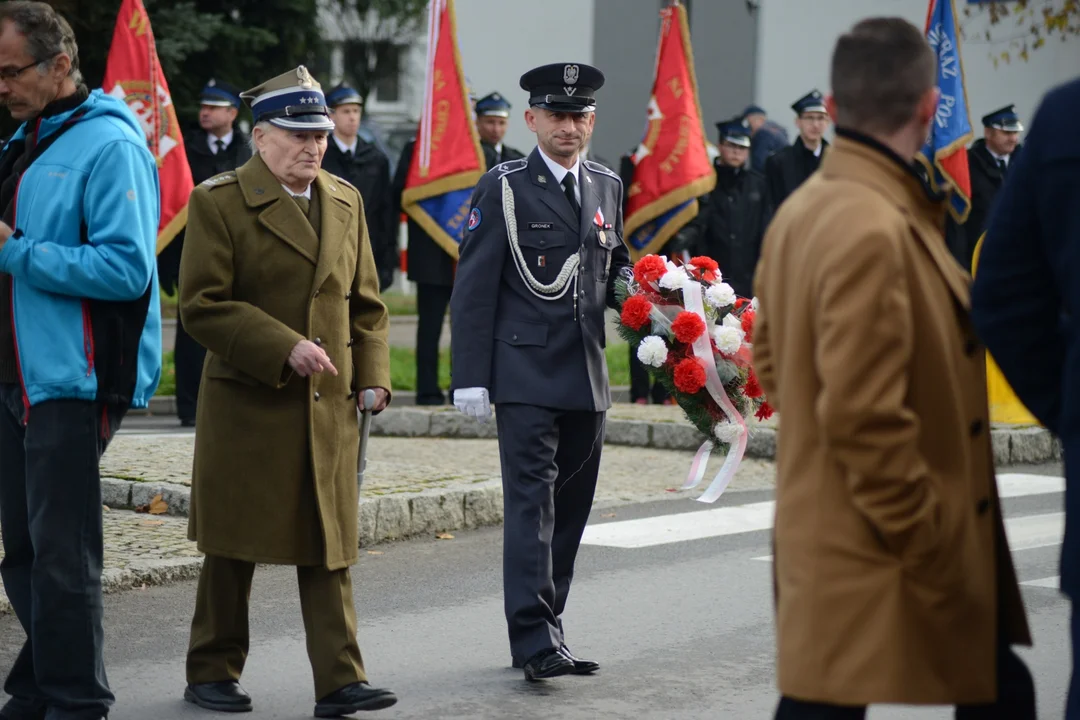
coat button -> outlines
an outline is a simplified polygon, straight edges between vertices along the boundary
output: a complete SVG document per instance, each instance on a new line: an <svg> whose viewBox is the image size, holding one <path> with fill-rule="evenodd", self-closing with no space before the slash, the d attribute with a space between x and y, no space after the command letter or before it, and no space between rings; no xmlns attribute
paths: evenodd
<svg viewBox="0 0 1080 720"><path fill-rule="evenodd" d="M348 394L347 399L351 400L355 398L357 396L357 392L356 391L352 391Z"/></svg>
<svg viewBox="0 0 1080 720"><path fill-rule="evenodd" d="M347 343L347 347L353 347L355 340L354 338L350 338L348 342Z"/></svg>
<svg viewBox="0 0 1080 720"><path fill-rule="evenodd" d="M517 334L513 334L512 336L512 340L515 341L519 340L518 339L518 335Z"/></svg>
<svg viewBox="0 0 1080 720"><path fill-rule="evenodd" d="M976 508L978 515L985 515L988 511L990 507L990 502L989 498L983 498L978 501Z"/></svg>
<svg viewBox="0 0 1080 720"><path fill-rule="evenodd" d="M320 293L320 291L316 290L313 295L313 299L319 297Z"/></svg>
<svg viewBox="0 0 1080 720"><path fill-rule="evenodd" d="M352 291L350 290L345 294L345 298L346 300L350 299L352 295Z"/></svg>
<svg viewBox="0 0 1080 720"><path fill-rule="evenodd" d="M542 247L546 246L546 241L542 240L540 240L539 245Z"/></svg>
<svg viewBox="0 0 1080 720"><path fill-rule="evenodd" d="M313 343L317 346L321 346L322 344L321 338L318 337L314 338Z"/></svg>
<svg viewBox="0 0 1080 720"><path fill-rule="evenodd" d="M315 401L318 402L320 399L320 393L316 391L313 396Z"/></svg>
<svg viewBox="0 0 1080 720"><path fill-rule="evenodd" d="M580 298L584 298L586 297L586 293L583 289L579 294Z"/></svg>
<svg viewBox="0 0 1080 720"><path fill-rule="evenodd" d="M972 437L977 437L982 433L983 427L983 423L981 419L972 422L970 430Z"/></svg>

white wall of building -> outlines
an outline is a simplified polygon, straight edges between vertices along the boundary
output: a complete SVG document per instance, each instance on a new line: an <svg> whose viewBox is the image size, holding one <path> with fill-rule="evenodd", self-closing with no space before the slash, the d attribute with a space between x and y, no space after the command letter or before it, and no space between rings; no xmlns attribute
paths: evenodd
<svg viewBox="0 0 1080 720"><path fill-rule="evenodd" d="M571 61L589 64L593 63L594 0L544 0L540 2L516 0L455 0L459 45L465 72L479 98L497 90L513 104L505 143L527 153L535 146L535 137L528 129L523 118L528 97L519 85L521 74L542 64Z"/></svg>
<svg viewBox="0 0 1080 720"><path fill-rule="evenodd" d="M815 87L828 92L830 55L837 38L859 20L872 16L886 15L903 17L921 28L925 25L928 0L760 0L756 73L756 99L776 121L788 127L792 138L796 136L790 104ZM988 26L980 15L968 20L962 16L963 0L956 3L965 36L974 39L961 44L971 120L977 138L982 136L981 116L1013 102L1027 125L1042 96L1051 88L1080 74L1080 38L1072 38L1066 42L1054 41L1031 53L1028 63L1015 59L1010 64L1000 63L996 69L990 56L1010 49L1007 36L1016 32L1007 22L992 29L1003 40L991 45L980 37Z"/></svg>

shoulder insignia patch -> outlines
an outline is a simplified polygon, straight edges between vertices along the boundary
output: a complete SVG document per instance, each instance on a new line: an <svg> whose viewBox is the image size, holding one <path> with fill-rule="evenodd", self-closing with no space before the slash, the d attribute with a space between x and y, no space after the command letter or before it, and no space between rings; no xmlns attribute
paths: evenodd
<svg viewBox="0 0 1080 720"><path fill-rule="evenodd" d="M509 174L523 170L527 167L527 159L518 159L504 162L493 167L492 170L498 173L500 179Z"/></svg>
<svg viewBox="0 0 1080 720"><path fill-rule="evenodd" d="M482 215L479 207L474 207L469 215L467 228L470 232L474 230L481 225Z"/></svg>
<svg viewBox="0 0 1080 720"><path fill-rule="evenodd" d="M204 187L211 188L217 187L238 181L235 171L230 171L212 177L202 182L200 185Z"/></svg>
<svg viewBox="0 0 1080 720"><path fill-rule="evenodd" d="M586 168L592 172L608 176L620 181L622 181L618 175L606 167L593 161L586 160L582 162Z"/></svg>

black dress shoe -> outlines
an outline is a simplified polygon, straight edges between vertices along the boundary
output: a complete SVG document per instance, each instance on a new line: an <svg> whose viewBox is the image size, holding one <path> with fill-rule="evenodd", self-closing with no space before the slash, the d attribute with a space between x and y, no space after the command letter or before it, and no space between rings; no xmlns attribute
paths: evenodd
<svg viewBox="0 0 1080 720"><path fill-rule="evenodd" d="M194 418L181 418L180 423L181 427L196 427L196 422Z"/></svg>
<svg viewBox="0 0 1080 720"><path fill-rule="evenodd" d="M206 709L224 712L250 712L252 708L251 697L240 686L236 681L219 682L196 684L189 684L184 693L184 700Z"/></svg>
<svg viewBox="0 0 1080 720"><path fill-rule="evenodd" d="M537 653L524 663L523 669L526 680L532 681L551 678L574 673L574 663L556 648L548 648Z"/></svg>
<svg viewBox="0 0 1080 720"><path fill-rule="evenodd" d="M598 662L580 659L574 656L564 643L560 648L560 652L572 662L574 666L573 674L580 675L586 675L596 672L600 666Z"/></svg>
<svg viewBox="0 0 1080 720"><path fill-rule="evenodd" d="M323 718L344 716L360 711L378 710L388 708L396 704L397 699L393 692L386 689L372 688L367 682L358 682L344 687L318 701L314 711L315 717Z"/></svg>

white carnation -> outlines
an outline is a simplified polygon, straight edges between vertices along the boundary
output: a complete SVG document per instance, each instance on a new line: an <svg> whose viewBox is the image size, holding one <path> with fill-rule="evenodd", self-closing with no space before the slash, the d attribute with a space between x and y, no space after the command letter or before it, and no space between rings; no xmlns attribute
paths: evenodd
<svg viewBox="0 0 1080 720"><path fill-rule="evenodd" d="M722 326L733 328L742 331L742 324L740 319L730 312L723 319Z"/></svg>
<svg viewBox="0 0 1080 720"><path fill-rule="evenodd" d="M666 362L668 355L668 349L664 340L658 336L652 335L642 340L637 351L637 358L645 365L656 368L660 367Z"/></svg>
<svg viewBox="0 0 1080 720"><path fill-rule="evenodd" d="M734 444L738 439L741 431L738 425L730 422L722 422L716 424L714 428L714 434L721 443L728 445Z"/></svg>
<svg viewBox="0 0 1080 720"><path fill-rule="evenodd" d="M720 352L726 355L731 355L737 352L740 348L742 344L742 331L735 328L722 325L715 328L713 334L713 338Z"/></svg>
<svg viewBox="0 0 1080 720"><path fill-rule="evenodd" d="M732 287L726 283L720 283L713 285L706 290L705 297L707 303L715 308L722 308L732 306L735 304L737 297Z"/></svg>
<svg viewBox="0 0 1080 720"><path fill-rule="evenodd" d="M672 290L682 290L689 283L689 278L684 269L680 267L666 272L661 278L659 283L661 288Z"/></svg>

